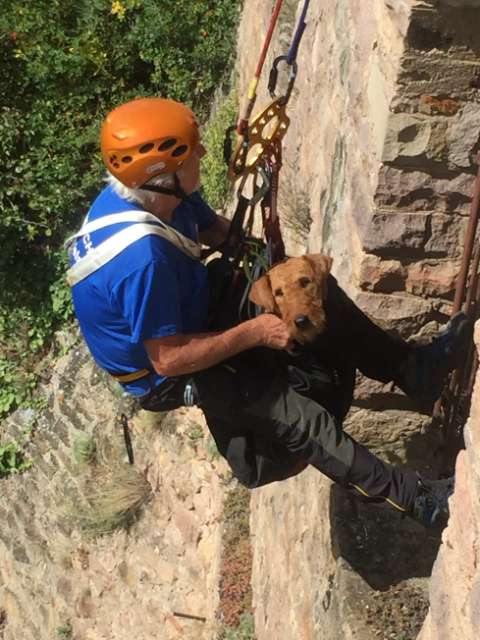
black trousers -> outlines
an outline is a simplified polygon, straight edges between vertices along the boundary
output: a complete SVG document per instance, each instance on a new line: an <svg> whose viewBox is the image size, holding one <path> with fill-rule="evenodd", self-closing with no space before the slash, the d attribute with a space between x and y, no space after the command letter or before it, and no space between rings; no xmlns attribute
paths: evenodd
<svg viewBox="0 0 480 640"><path fill-rule="evenodd" d="M358 497L386 504L403 511L409 510L416 495L417 476L414 471L388 465L343 431L342 422L352 402L356 369L367 376L385 382L394 381L409 354L411 346L381 330L353 303L330 276L326 303L327 329L314 343L295 356L269 349L254 349L191 376L168 381L141 402L143 408L157 411L171 409L183 403L183 391L188 380L195 388L196 402L203 410L210 430L220 453L225 457L238 480L247 487L253 488L290 477L310 464Z"/></svg>

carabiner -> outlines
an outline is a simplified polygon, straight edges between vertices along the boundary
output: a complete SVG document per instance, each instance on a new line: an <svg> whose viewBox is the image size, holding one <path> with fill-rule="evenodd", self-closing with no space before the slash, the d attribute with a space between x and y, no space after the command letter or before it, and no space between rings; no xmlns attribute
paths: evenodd
<svg viewBox="0 0 480 640"><path fill-rule="evenodd" d="M269 77L268 85L268 89L271 97L274 99L277 98L275 92L278 79L278 67L279 63L285 61L290 68L290 73L286 93L280 98L282 105L287 103L290 97L297 76L298 66L296 60L289 62L288 55L283 55L277 57L273 62Z"/></svg>
<svg viewBox="0 0 480 640"><path fill-rule="evenodd" d="M248 206L255 206L268 192L270 188L270 180L267 174L267 172L262 166L258 166L257 171L261 176L263 182L261 186L257 189L256 189L251 198L247 199L248 201ZM237 193L238 197L242 196L244 197L242 193L249 175L250 174L245 174L242 179L238 188Z"/></svg>

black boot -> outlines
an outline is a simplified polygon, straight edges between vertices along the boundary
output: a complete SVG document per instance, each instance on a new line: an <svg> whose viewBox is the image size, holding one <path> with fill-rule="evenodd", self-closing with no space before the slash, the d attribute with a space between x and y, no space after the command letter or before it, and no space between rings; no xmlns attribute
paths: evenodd
<svg viewBox="0 0 480 640"><path fill-rule="evenodd" d="M431 414L435 403L440 397L448 374L454 369L459 367L464 363L473 336L473 324L464 313L460 312L451 318L445 330L428 344L413 347L401 372L394 382L412 399L419 410L427 414Z"/></svg>
<svg viewBox="0 0 480 640"><path fill-rule="evenodd" d="M427 527L444 528L447 523L449 515L449 509L448 500L453 493L454 489L454 477L441 480L430 480L419 478L417 494L411 511L409 515Z"/></svg>

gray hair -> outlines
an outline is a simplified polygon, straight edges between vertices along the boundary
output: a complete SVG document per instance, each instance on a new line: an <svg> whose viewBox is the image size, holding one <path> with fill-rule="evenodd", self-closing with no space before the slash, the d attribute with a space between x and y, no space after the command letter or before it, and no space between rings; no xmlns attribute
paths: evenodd
<svg viewBox="0 0 480 640"><path fill-rule="evenodd" d="M114 192L122 198L130 202L136 202L148 210L149 205L154 202L158 195L156 193L141 189L135 188L129 188L119 181L114 175L107 171L105 180L112 188ZM167 173L156 176L147 182L150 185L159 186L169 188L174 188L174 173Z"/></svg>

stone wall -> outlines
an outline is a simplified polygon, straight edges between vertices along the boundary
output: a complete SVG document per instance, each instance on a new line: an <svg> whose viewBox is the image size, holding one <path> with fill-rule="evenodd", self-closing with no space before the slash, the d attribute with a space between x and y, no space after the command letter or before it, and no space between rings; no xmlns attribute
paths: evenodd
<svg viewBox="0 0 480 640"><path fill-rule="evenodd" d="M334 274L359 305L386 328L407 337L435 332L450 312L474 181L474 157L479 148L480 52L477 30L480 18L479 2L383 1L365 3L339 0L334 3L312 3L300 52L298 80L288 110L292 122L284 144L285 160L281 178L280 209L290 254L321 251L334 256ZM284 637L295 640L391 637L416 638L426 614L429 578L440 541L415 523L353 504L310 469L297 478L253 492L251 519L254 549L254 601L258 639ZM442 453L442 433L428 418L413 411L405 396L387 386L359 378L356 402L344 428L390 462L406 464L434 477L438 472ZM253 71L273 4L246 1L240 32L240 84L244 89ZM287 50L295 16L304 3L287 2L290 14L285 14L270 58ZM261 82L258 109L269 100Z"/></svg>
<svg viewBox="0 0 480 640"><path fill-rule="evenodd" d="M126 464L126 454L121 431L113 427L116 405L114 397L84 347L76 347L56 363L51 385L44 389L49 408L38 413L19 411L2 424L2 439L22 438L25 431L32 431L26 449L33 467L23 475L1 480L0 513L0 637L4 640L50 640L63 637L79 640L173 639L178 637L211 640L215 635L221 536L221 518L226 476L226 467L209 453L202 415L196 410L180 410L169 415L160 422L141 412L131 423L136 469L147 478L153 493L139 520L128 532L121 531L96 539L81 532L71 519L82 498L85 477L93 471L76 464L73 454L74 443L79 435L93 434L99 448L109 459L115 454L119 463ZM175 617L174 612L204 617L205 621Z"/></svg>
<svg viewBox="0 0 480 640"><path fill-rule="evenodd" d="M363 225L362 244L365 252L356 275L360 287L364 292L359 295L359 301L375 312L387 295L396 293L395 315L385 314L391 325L407 333L426 321L442 319L442 314L448 313L457 275L473 187L474 160L479 144L480 119L479 100L480 46L476 33L480 13L478 9L454 7L438 2L423 2L413 7L405 40L405 49L400 61L396 91L391 103L373 207L367 225Z"/></svg>

